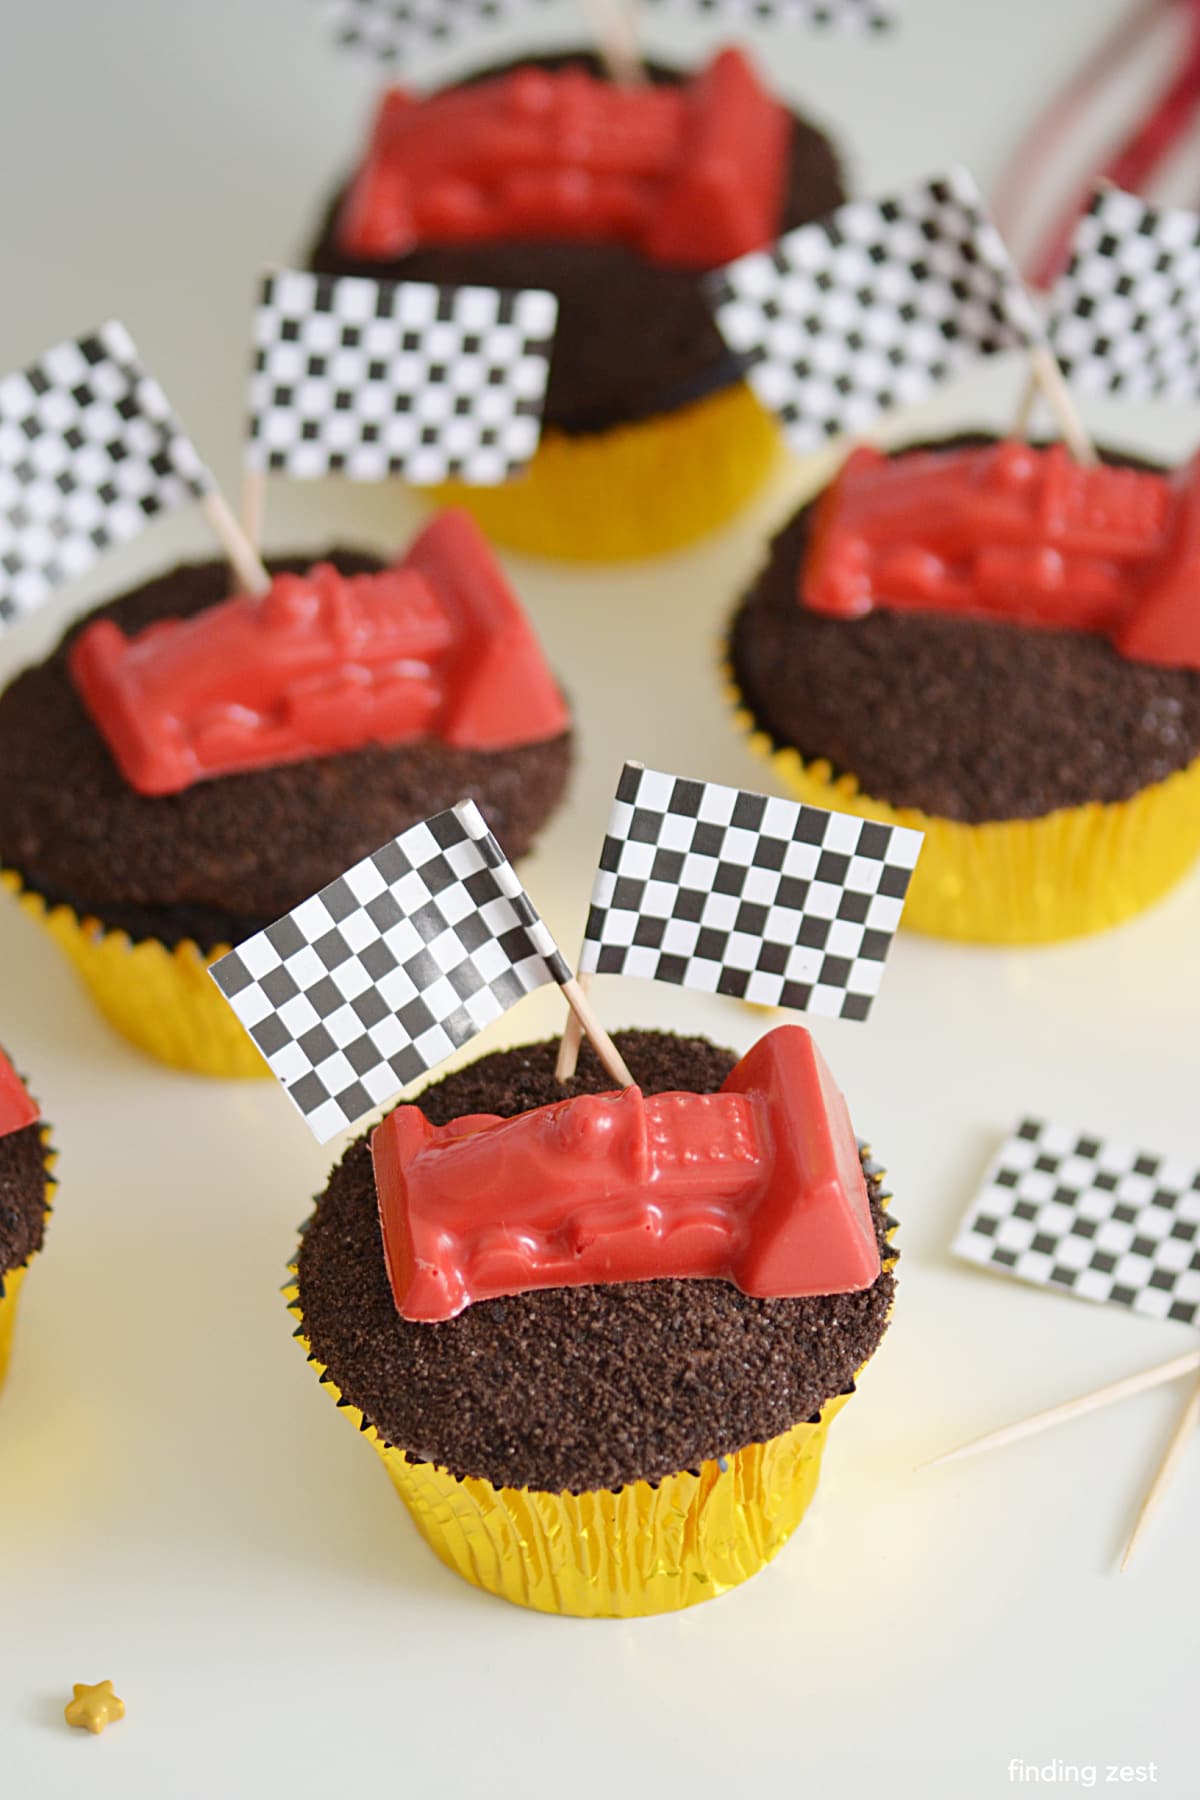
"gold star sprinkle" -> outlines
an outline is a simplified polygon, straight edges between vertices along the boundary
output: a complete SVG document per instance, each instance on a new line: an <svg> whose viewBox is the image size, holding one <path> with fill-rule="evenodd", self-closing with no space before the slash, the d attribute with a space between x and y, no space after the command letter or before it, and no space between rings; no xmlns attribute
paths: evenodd
<svg viewBox="0 0 1200 1800"><path fill-rule="evenodd" d="M114 1693L112 1680L106 1680L94 1685L75 1683L73 1689L73 1699L65 1707L64 1715L68 1725L99 1734L110 1723L122 1719L125 1714L125 1703Z"/></svg>

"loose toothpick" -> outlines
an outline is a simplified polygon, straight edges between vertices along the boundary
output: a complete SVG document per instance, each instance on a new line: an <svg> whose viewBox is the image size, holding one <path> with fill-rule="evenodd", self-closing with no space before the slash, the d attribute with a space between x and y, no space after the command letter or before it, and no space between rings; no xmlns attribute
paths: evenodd
<svg viewBox="0 0 1200 1800"><path fill-rule="evenodd" d="M1015 1442L1073 1418L1078 1417L1200 1370L1200 1349L1181 1355L1165 1363L1109 1384L970 1441L919 1466L922 1470L933 1468Z"/></svg>
<svg viewBox="0 0 1200 1800"><path fill-rule="evenodd" d="M572 977L568 982L561 984L561 989L571 1009L563 1042L564 1047L569 1033L574 1029L576 1046L569 1073L573 1073L580 1035L585 1031L607 1073L624 1088L635 1085L633 1077L611 1038L601 1023L591 1004L583 983L586 978ZM563 1049L560 1045L559 1061L562 1061ZM569 1074L558 1078L562 1080L569 1079Z"/></svg>
<svg viewBox="0 0 1200 1800"><path fill-rule="evenodd" d="M1194 1387L1180 1419L1144 1498L1120 1563L1121 1573L1128 1569L1136 1548L1163 1499L1181 1458L1186 1445L1200 1423L1200 1381Z"/></svg>
<svg viewBox="0 0 1200 1800"><path fill-rule="evenodd" d="M239 583L244 590L257 595L266 592L270 585L270 577L255 550L220 492L213 487L205 496L202 504L207 517L227 556Z"/></svg>
<svg viewBox="0 0 1200 1800"><path fill-rule="evenodd" d="M1014 435L1024 435L1028 428L1035 400L1039 393L1044 397L1054 416L1063 439L1075 460L1084 467L1096 466L1099 460L1095 449L1076 409L1058 363L1048 345L1041 344L1030 350L1030 376L1021 401L1014 427Z"/></svg>

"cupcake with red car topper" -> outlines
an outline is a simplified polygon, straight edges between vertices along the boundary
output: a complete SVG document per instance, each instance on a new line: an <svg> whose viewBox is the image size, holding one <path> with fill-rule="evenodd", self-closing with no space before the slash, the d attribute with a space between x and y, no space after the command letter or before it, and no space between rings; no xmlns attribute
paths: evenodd
<svg viewBox="0 0 1200 1800"><path fill-rule="evenodd" d="M1089 1300L1123 1306L1140 1314L1194 1328L1200 1323L1200 1167L1041 1120L1024 1119L997 1154L956 1236L954 1252L972 1263ZM999 1430L935 1459L938 1464L1006 1444L1167 1382L1195 1375L1200 1366L1200 1350L1194 1350ZM1140 1510L1120 1565L1125 1568L1166 1491L1180 1455L1200 1422L1200 1382L1195 1384Z"/></svg>
<svg viewBox="0 0 1200 1800"><path fill-rule="evenodd" d="M38 1107L1 1049L0 1054L0 1385L7 1374L19 1293L32 1258L42 1247L54 1183L50 1173L54 1160Z"/></svg>
<svg viewBox="0 0 1200 1800"><path fill-rule="evenodd" d="M282 557L267 574L118 326L58 349L32 370L0 385L0 430L8 456L0 496L0 615L24 612L151 513L192 495L203 499L238 554L235 589L222 562L185 565L100 608L0 696L0 861L6 878L64 947L108 1018L132 1040L167 1062L218 1075L262 1075L264 1067L211 989L205 966L387 835L468 792L523 855L562 796L570 760L570 714L529 623L480 531L463 513L437 516L392 567L359 552L333 551L320 563ZM530 334L552 326L553 305L526 295L382 295L373 283L367 321L354 294L346 308L373 354L395 344L391 419L378 426L383 455L440 458L489 478L536 428L539 352ZM358 409L370 368L343 366L350 352L330 354L339 378L325 443L273 393L264 398L263 441L274 443L295 424L298 448L358 475L376 451ZM455 404L439 412L423 403L430 359L441 369ZM307 296L312 331L352 328L321 308L329 283ZM472 361L460 333L491 309L485 356ZM482 423L459 377L462 358L487 378L473 385ZM336 428L351 421L364 443L352 451ZM288 291L289 316L299 329L305 307ZM445 334L459 331L459 361Z"/></svg>
<svg viewBox="0 0 1200 1800"><path fill-rule="evenodd" d="M970 354L1025 347L1035 364L1023 418L1039 384L1056 408L1068 446L966 436L887 453L857 447L828 487L786 525L732 623L727 653L739 723L795 792L923 829L927 842L906 918L915 929L976 941L1042 942L1109 927L1154 902L1188 869L1200 847L1200 571L1194 547L1195 464L1171 474L1113 453L1099 466L1065 391L1064 370L1083 389L1141 390L1195 398L1197 385L1181 258L1193 256L1200 226L1130 215L1130 196L1108 195L1089 218L1047 330L1036 320L1002 245L960 176L877 206L856 205L725 271L711 292L722 331L749 358L749 379L799 447L863 427L882 411L912 399Z"/></svg>
<svg viewBox="0 0 1200 1800"><path fill-rule="evenodd" d="M814 1493L826 1431L887 1328L895 1264L879 1168L854 1137L845 1103L807 1030L776 1028L741 1058L702 1039L635 1030L611 1040L476 809L461 805L408 831L213 967L212 978L322 1142L437 1064L536 985L558 983L593 1045L565 1080L552 1041L490 1054L429 1085L346 1151L306 1227L286 1291L299 1339L337 1403L375 1447L428 1544L465 1579L522 1605L582 1617L674 1610L722 1593L762 1568L790 1535ZM594 888L581 965L860 1020L869 1013L921 840L916 833L628 765L620 783Z"/></svg>
<svg viewBox="0 0 1200 1800"><path fill-rule="evenodd" d="M640 61L633 7L592 0L597 51L530 56L427 94L396 85L382 97L363 159L326 214L310 259L314 269L336 273L538 287L557 295L559 316L541 443L525 476L501 487L469 491L457 482L439 492L470 509L495 539L526 551L578 560L610 560L662 553L718 528L763 486L779 452L771 425L713 326L699 288L702 275L838 204L845 194L837 153L823 132L778 101L741 48L721 48L693 73ZM340 42L395 65L436 35L439 46L478 34L478 8L438 8L435 15L385 0L353 0L334 8ZM867 29L886 23L891 9L859 0L830 0L821 6L758 4L754 19ZM703 16L736 29L747 15L737 0L707 0ZM514 0L504 12L536 15L528 0Z"/></svg>

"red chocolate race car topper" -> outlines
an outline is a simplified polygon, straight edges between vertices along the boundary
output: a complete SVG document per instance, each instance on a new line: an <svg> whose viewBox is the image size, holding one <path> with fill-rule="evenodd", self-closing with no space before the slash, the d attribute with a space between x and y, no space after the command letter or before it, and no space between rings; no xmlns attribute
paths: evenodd
<svg viewBox="0 0 1200 1800"><path fill-rule="evenodd" d="M38 1108L5 1055L0 1050L0 1139L36 1122L40 1115Z"/></svg>
<svg viewBox="0 0 1200 1800"><path fill-rule="evenodd" d="M202 779L379 744L392 745L431 735L462 748L493 750L553 738L569 728L569 714L534 633L484 537L467 514L447 511L424 529L401 562L377 574L342 576L330 564L319 565L303 576L279 575L262 598L242 594L187 619L161 621L128 638L112 620L99 620L82 633L71 653L71 675L129 784L145 795L171 794Z"/></svg>
<svg viewBox="0 0 1200 1800"><path fill-rule="evenodd" d="M982 447L915 451L891 457L869 447L856 448L818 506L810 553L800 576L800 599L815 611L846 619L864 616L876 607L956 613L1032 627L1102 633L1128 659L1200 670L1200 457L1171 473L1109 466L1082 467L1059 443L1044 447L1010 441Z"/></svg>
<svg viewBox="0 0 1200 1800"><path fill-rule="evenodd" d="M425 98L395 87L383 99L364 161L343 202L337 234L342 251L365 259L392 260L425 243L541 239L627 242L652 261L699 270L719 264L771 241L782 213L791 126L788 112L766 92L742 52L726 48L697 75L678 85L619 86L572 66L558 71L528 67Z"/></svg>
<svg viewBox="0 0 1200 1800"><path fill-rule="evenodd" d="M737 1064L717 1094L669 1093L647 1097L635 1086L613 1094L576 1096L515 1117L467 1116L438 1128L414 1105L399 1106L375 1129L372 1146L385 1255L398 1311L411 1320L448 1320L474 1301L546 1287L673 1277L729 1279L751 1296L795 1296L865 1289L879 1276L880 1260L858 1148L844 1100L808 1031L785 1025L769 1033Z"/></svg>

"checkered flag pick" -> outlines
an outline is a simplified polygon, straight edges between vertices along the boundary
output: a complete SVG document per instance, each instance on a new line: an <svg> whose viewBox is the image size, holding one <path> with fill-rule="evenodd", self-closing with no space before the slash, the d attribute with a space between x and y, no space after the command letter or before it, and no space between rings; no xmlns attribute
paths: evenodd
<svg viewBox="0 0 1200 1800"><path fill-rule="evenodd" d="M363 52L384 63L399 63L414 50L426 46L434 47L460 40L473 40L482 28L535 8L538 0L320 0L329 19L335 42L341 47Z"/></svg>
<svg viewBox="0 0 1200 1800"><path fill-rule="evenodd" d="M722 336L744 364L747 379L766 408L778 416L790 445L800 453L817 449L830 437L861 431L883 411L916 402L935 384L973 356L1038 345L1044 339L1038 315L968 173L956 170L888 200L852 202L783 236L773 248L749 254L707 277L706 291Z"/></svg>
<svg viewBox="0 0 1200 1800"><path fill-rule="evenodd" d="M683 11L718 21L723 25L738 23L796 24L848 32L885 32L897 23L898 6L889 0L643 0L643 4L657 11Z"/></svg>
<svg viewBox="0 0 1200 1800"><path fill-rule="evenodd" d="M767 1004L862 1020L871 1010L922 840L920 832L626 764L618 788L593 889L580 964L581 972L622 974L664 981Z"/></svg>
<svg viewBox="0 0 1200 1800"><path fill-rule="evenodd" d="M40 605L55 588L84 571L109 547L135 536L154 515L211 492L213 481L175 417L161 388L142 366L130 336L120 322L110 321L88 336L58 344L30 367L0 380L0 629Z"/></svg>
<svg viewBox="0 0 1200 1800"><path fill-rule="evenodd" d="M1129 398L1159 396L1173 400L1194 400L1200 393L1200 216L1192 212L1154 208L1121 189L1098 190L1075 232L1069 265L1053 290L1049 324L1050 345L1067 375L1079 392L1119 394Z"/></svg>
<svg viewBox="0 0 1200 1800"><path fill-rule="evenodd" d="M546 983L566 983L572 974L474 803L468 801L414 826L211 966L212 977L321 1143L442 1061L526 994Z"/></svg>
<svg viewBox="0 0 1200 1800"><path fill-rule="evenodd" d="M249 387L250 426L245 451L246 467L307 479L337 473L368 482L399 475L419 485L456 477L472 485L497 485L524 468L537 450L557 309L556 296L541 290L510 291L280 271L265 277L254 322L255 356Z"/></svg>
<svg viewBox="0 0 1200 1800"><path fill-rule="evenodd" d="M992 1164L954 1242L954 1252L966 1260L1004 1271L1034 1284L1059 1288L1083 1298L1127 1306L1136 1312L1193 1325L1200 1323L1200 1168L1029 1119L1023 1121Z"/></svg>

